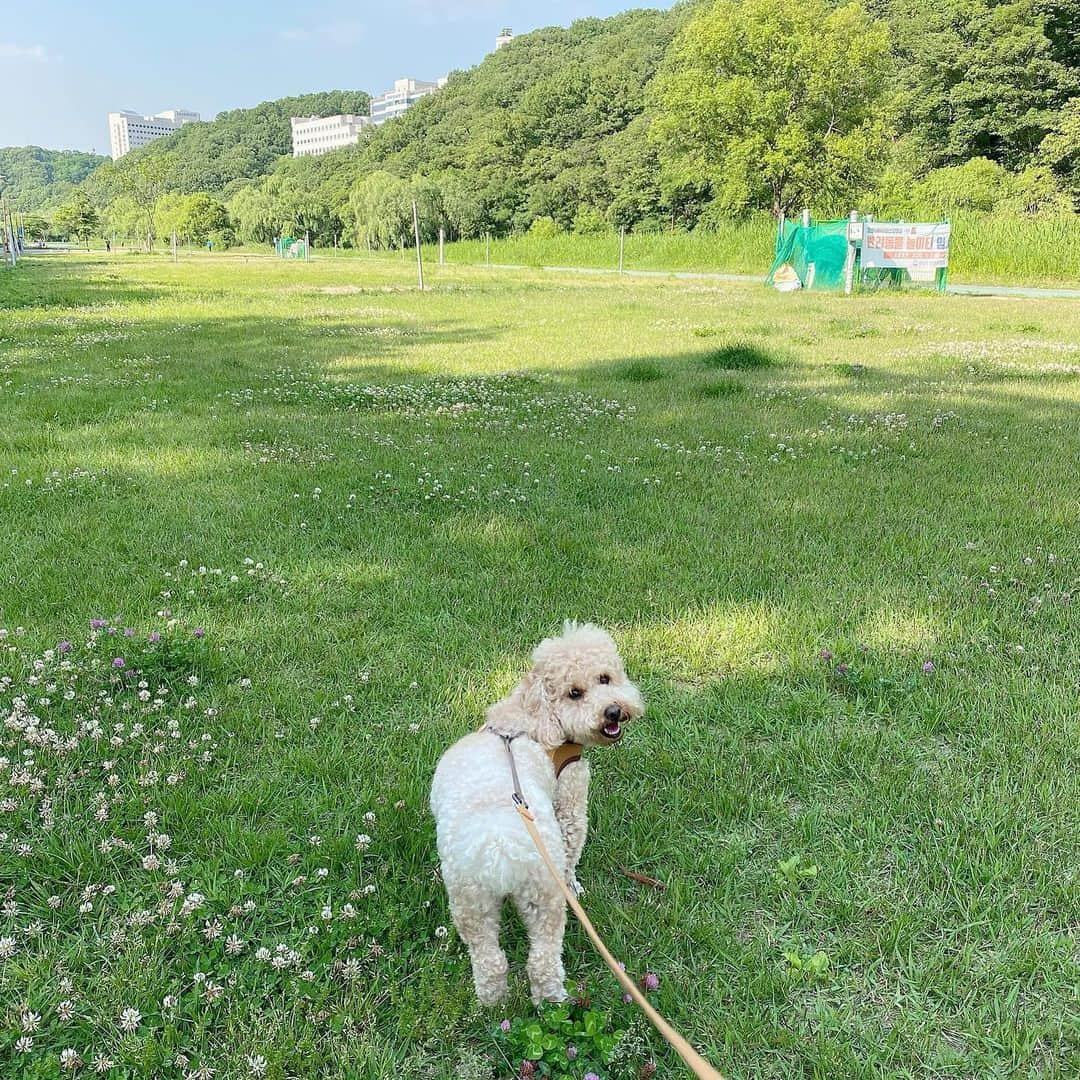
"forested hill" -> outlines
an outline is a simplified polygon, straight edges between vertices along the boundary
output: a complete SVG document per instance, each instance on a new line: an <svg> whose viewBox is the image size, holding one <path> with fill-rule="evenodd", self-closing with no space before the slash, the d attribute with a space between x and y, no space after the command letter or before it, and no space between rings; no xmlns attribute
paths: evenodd
<svg viewBox="0 0 1080 1080"><path fill-rule="evenodd" d="M0 148L0 173L4 178L3 189L13 208L24 212L61 202L70 194L73 187L81 182L95 169L109 159L99 155L78 151L56 151L34 146Z"/></svg>
<svg viewBox="0 0 1080 1080"><path fill-rule="evenodd" d="M369 96L344 90L282 99L187 127L92 173L82 187L101 226L122 237L175 231L202 236L210 205L217 235L260 244L278 235L309 233L319 243L396 244L411 228L411 201L418 201L426 231L444 227L451 238L539 229L706 228L733 216L811 206L815 214L845 213L850 207L902 216L960 212L1073 213L1080 202L1080 0L688 0L667 11L637 10L523 34L354 146L317 157L291 158L290 116L364 112ZM168 208L168 222L153 220L159 202ZM193 201L178 219L179 196Z"/></svg>
<svg viewBox="0 0 1080 1080"><path fill-rule="evenodd" d="M444 90L418 104L399 123L385 125L361 146L356 165L364 172L378 167L402 176L458 171L492 211L491 226L526 224L537 216L552 216L568 224L579 205L639 204L650 199L658 179L646 138L646 90L685 14L681 7L675 11L635 10L607 19L583 19L566 28L551 27L520 37L469 72L454 77Z"/></svg>
<svg viewBox="0 0 1080 1080"><path fill-rule="evenodd" d="M178 131L99 169L85 186L90 197L103 202L123 188L125 176L139 168L139 162L154 162L162 169L164 190L178 193L208 192L229 195L231 184L264 176L280 157L292 153L290 117L347 113L362 114L368 111L370 98L366 92L335 90L279 99L262 103L252 108L233 110L219 114L214 121L187 124Z"/></svg>

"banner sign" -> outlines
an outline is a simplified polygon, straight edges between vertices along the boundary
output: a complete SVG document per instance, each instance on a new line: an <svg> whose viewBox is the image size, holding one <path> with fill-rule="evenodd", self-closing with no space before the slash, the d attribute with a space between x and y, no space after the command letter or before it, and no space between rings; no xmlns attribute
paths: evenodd
<svg viewBox="0 0 1080 1080"><path fill-rule="evenodd" d="M936 271L947 267L951 226L947 223L883 223L874 222L865 224L860 251L861 268L902 268L908 270L915 280L930 278Z"/></svg>

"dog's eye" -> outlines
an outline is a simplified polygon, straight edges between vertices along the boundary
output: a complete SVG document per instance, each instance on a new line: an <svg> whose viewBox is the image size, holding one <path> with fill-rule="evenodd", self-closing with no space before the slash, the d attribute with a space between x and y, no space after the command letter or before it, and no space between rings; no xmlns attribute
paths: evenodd
<svg viewBox="0 0 1080 1080"><path fill-rule="evenodd" d="M601 674L598 679L598 682L603 685L608 685L611 681L611 677L607 674Z"/></svg>
<svg viewBox="0 0 1080 1080"><path fill-rule="evenodd" d="M578 700L584 696L584 690L576 686L571 688L568 694L568 697L573 700Z"/></svg>

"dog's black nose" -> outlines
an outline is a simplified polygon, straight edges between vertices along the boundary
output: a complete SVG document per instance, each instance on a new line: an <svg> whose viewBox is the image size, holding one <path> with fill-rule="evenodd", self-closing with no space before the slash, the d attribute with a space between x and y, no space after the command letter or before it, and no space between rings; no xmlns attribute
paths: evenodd
<svg viewBox="0 0 1080 1080"><path fill-rule="evenodd" d="M616 723L622 720L622 709L618 704L612 703L607 706L604 711L604 719L611 723Z"/></svg>

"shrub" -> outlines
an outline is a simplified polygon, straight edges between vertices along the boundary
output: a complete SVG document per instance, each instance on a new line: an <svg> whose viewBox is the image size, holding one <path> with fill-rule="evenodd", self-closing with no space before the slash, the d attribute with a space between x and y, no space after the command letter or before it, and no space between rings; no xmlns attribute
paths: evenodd
<svg viewBox="0 0 1080 1080"><path fill-rule="evenodd" d="M528 230L529 235L543 239L558 236L562 231L556 221L551 216L542 216L534 219Z"/></svg>
<svg viewBox="0 0 1080 1080"><path fill-rule="evenodd" d="M573 223L573 230L576 234L585 235L600 235L610 232L610 225L600 210L583 205L578 210Z"/></svg>

